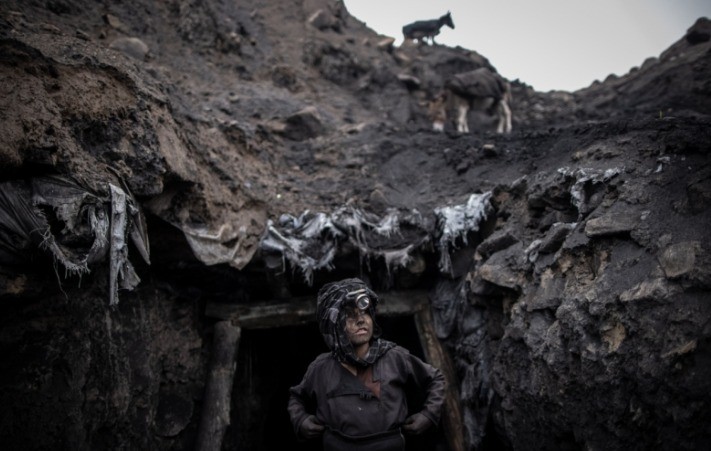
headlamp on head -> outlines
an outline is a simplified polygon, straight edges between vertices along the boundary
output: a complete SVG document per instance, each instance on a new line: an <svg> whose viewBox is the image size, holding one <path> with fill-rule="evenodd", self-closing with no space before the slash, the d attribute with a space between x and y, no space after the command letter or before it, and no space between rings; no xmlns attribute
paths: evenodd
<svg viewBox="0 0 711 451"><path fill-rule="evenodd" d="M367 293L367 290L363 288L358 290L352 291L346 293L346 299L354 302L355 306L360 310L365 310L369 307L371 302L370 298Z"/></svg>

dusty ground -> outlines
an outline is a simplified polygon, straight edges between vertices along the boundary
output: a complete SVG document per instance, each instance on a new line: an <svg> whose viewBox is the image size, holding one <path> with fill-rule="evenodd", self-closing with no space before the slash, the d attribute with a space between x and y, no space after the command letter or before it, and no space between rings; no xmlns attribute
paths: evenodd
<svg viewBox="0 0 711 451"><path fill-rule="evenodd" d="M313 294L320 283L342 275L364 274L380 289L414 288L430 290L439 336L450 350L459 375L468 443L524 449L536 442L543 449L701 449L708 441L711 313L708 301L711 273L708 242L711 201L710 133L711 95L709 21L701 20L665 52L621 77L612 77L577 92L536 92L520 81L512 81L514 133L497 136L488 117L472 117L472 135L431 132L426 106L448 75L492 64L471 49L406 45L395 48L349 15L341 3L325 0L222 3L189 1L110 3L53 1L49 2L4 2L0 8L0 130L0 175L4 192L37 201L37 181L52 174L74 180L86 203L101 209L112 203L108 183L127 188L129 203L146 216L151 265L143 262L133 240L126 256L141 280L132 291L121 290L119 306L108 308L108 257L85 264L89 272L80 277L64 274L65 261L40 246L43 237L9 225L6 202L0 280L3 284L2 365L0 436L8 443L57 448L190 448L196 436L211 331L205 303L253 302L296 294ZM332 215L346 206L376 222L396 211L401 233L385 237L369 226L335 241L338 256L322 268L278 255L263 246L269 222L286 234L286 215L298 217L307 211ZM471 194L492 193L487 222L439 248L443 232L435 210L465 203ZM40 202L60 247L79 259L96 240L85 215L72 219ZM388 258L405 250L409 257L423 256L428 268L414 284L406 267ZM252 443L244 423L235 420L227 444ZM323 231L305 253L319 261L331 237ZM440 271L441 252L452 254L453 271ZM304 268L313 270L311 284L304 281Z"/></svg>

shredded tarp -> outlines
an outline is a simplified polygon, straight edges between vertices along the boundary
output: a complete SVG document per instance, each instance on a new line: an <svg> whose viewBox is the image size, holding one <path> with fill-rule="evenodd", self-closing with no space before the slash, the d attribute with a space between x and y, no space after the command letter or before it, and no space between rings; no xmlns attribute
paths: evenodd
<svg viewBox="0 0 711 451"><path fill-rule="evenodd" d="M108 250L109 239L107 235L109 216L102 201L97 197L69 179L57 176L51 177L36 177L31 180L31 203L47 225L43 232L43 239L42 247L49 250L58 262L63 265L68 274L79 275L89 272L89 263L101 260ZM47 216L51 209L51 215L64 227L52 234ZM96 231L86 224L86 219L97 227ZM103 235L96 234L103 230ZM89 249L85 247L90 243Z"/></svg>
<svg viewBox="0 0 711 451"><path fill-rule="evenodd" d="M447 273L451 272L451 262L450 251L456 248L458 238L466 244L467 233L479 230L479 225L493 209L489 201L491 193L471 195L466 204L435 209L433 217L424 216L416 210L402 212L392 208L382 217L351 206L341 207L331 214L306 212L297 217L283 214L277 223L270 220L259 246L266 259L274 261L273 255L281 256L282 271L287 263L302 272L307 283L312 284L314 271L322 269L332 270L332 262L340 246L349 244L357 249L363 263L373 259L383 259L388 272L407 266L414 252L433 242L432 236L438 237L437 246L440 253L440 270Z"/></svg>
<svg viewBox="0 0 711 451"><path fill-rule="evenodd" d="M439 235L437 243L440 254L439 268L442 273L451 273L452 267L450 249L457 247L457 239L466 245L468 233L478 231L481 223L494 210L490 202L491 192L480 194L471 194L466 204L438 208L434 210L437 220Z"/></svg>
<svg viewBox="0 0 711 451"><path fill-rule="evenodd" d="M429 241L428 224L417 211L399 212L392 208L382 217L351 206L343 206L331 214L321 212L315 213L307 211L296 217L284 213L277 224L270 220L260 244L260 249L266 256L275 254L282 255L282 271L288 262L291 267L300 269L307 284L313 283L313 272L321 269L332 270L332 262L340 246L348 243L357 249L362 260L382 258L388 271L407 265L410 260L412 252Z"/></svg>
<svg viewBox="0 0 711 451"><path fill-rule="evenodd" d="M570 189L573 205L577 208L581 216L577 219L582 219L583 212L587 211L586 204L587 200L585 190L587 184L593 184L604 183L611 179L622 172L624 168L611 168L603 170L588 168L577 168L573 170L568 167L561 167L557 172L565 176L575 180Z"/></svg>
<svg viewBox="0 0 711 451"><path fill-rule="evenodd" d="M22 261L31 260L33 252L44 242L46 232L49 228L45 217L31 203L31 189L26 183L12 181L0 184L0 264L11 265Z"/></svg>
<svg viewBox="0 0 711 451"><path fill-rule="evenodd" d="M61 264L68 275L82 275L90 272L90 266L108 259L110 268L109 303L113 305L118 302L118 288L131 289L137 285L139 280L129 260L126 236L130 236L145 260L149 262L148 244L144 218L138 205L127 189L108 183L107 195L100 195L64 176L44 176L25 181L11 181L0 184L0 259L3 264L29 263L28 258L32 251L37 249L49 251L56 261Z"/></svg>
<svg viewBox="0 0 711 451"><path fill-rule="evenodd" d="M245 266L248 261L242 245L247 235L247 229L243 226L236 228L229 224L223 224L213 230L209 229L204 226L198 226L180 225L176 224L176 227L182 230L195 256L202 262L207 265L213 265L227 263L239 269Z"/></svg>
<svg viewBox="0 0 711 451"><path fill-rule="evenodd" d="M298 217L284 214L280 218L278 227L271 219L267 223L266 232L260 243L260 249L267 254L278 253L282 255L282 270L284 270L286 260L293 267L301 270L307 283L312 284L313 271L321 269L331 269L333 259L336 253L338 240L345 236L333 223L330 217L323 213L313 214L307 211Z"/></svg>
<svg viewBox="0 0 711 451"><path fill-rule="evenodd" d="M126 239L128 224L127 200L125 192L121 188L109 183L111 194L111 206L110 261L110 305L114 305L118 303L118 290L119 286L124 289L133 289L141 281L135 272L133 267L128 259L128 246Z"/></svg>
<svg viewBox="0 0 711 451"><path fill-rule="evenodd" d="M198 215L191 214L190 209L195 207L187 203L178 206L173 204L170 194L152 199L147 205L154 214L167 220L175 227L183 232L194 256L202 263L209 266L221 264L225 264L240 270L250 263L259 247L259 242L265 230L263 226L267 221L265 210L260 206L246 206L240 210L234 211L227 209L216 210L217 215L208 218L204 216L200 221L187 219Z"/></svg>

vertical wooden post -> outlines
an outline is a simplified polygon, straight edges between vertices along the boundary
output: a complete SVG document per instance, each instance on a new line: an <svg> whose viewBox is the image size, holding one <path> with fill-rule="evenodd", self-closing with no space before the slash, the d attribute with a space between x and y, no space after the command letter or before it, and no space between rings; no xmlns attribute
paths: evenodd
<svg viewBox="0 0 711 451"><path fill-rule="evenodd" d="M435 333L432 316L429 306L425 307L416 312L414 316L421 344L427 361L432 365L440 369L446 378L447 387L442 415L443 428L451 451L465 451L464 431L459 396L458 382L451 359L437 338Z"/></svg>
<svg viewBox="0 0 711 451"><path fill-rule="evenodd" d="M197 451L220 451L226 429L230 422L230 416L231 394L236 364L236 354L242 330L228 321L220 321L215 324L211 359L207 378L202 412L196 447Z"/></svg>

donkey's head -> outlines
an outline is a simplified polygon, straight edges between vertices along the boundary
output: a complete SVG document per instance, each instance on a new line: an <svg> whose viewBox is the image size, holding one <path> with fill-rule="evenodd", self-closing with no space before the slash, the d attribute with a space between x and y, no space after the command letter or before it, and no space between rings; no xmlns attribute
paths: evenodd
<svg viewBox="0 0 711 451"><path fill-rule="evenodd" d="M444 15L439 18L440 26L445 25L446 25L453 29L455 28L451 17L451 13L448 11L446 15Z"/></svg>

